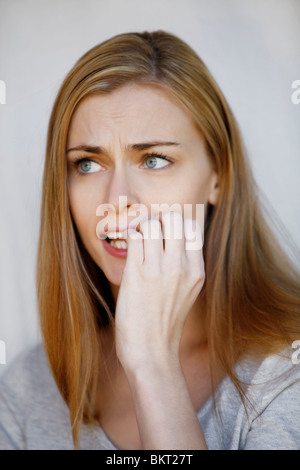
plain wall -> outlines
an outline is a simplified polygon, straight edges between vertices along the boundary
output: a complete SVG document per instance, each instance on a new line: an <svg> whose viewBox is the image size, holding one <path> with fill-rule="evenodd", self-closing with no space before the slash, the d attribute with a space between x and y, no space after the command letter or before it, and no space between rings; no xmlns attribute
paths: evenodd
<svg viewBox="0 0 300 470"><path fill-rule="evenodd" d="M197 51L215 77L238 119L257 182L298 246L300 246L300 105L292 102L292 83L300 78L300 2L295 0L48 0L0 0L0 78L6 86L5 101L0 97L0 213L1 219L0 242L0 341L5 344L6 365L0 363L0 375L17 355L40 341L36 307L35 272L42 176L47 127L53 101L64 77L77 59L92 46L116 34L124 32L164 29L181 37Z"/></svg>

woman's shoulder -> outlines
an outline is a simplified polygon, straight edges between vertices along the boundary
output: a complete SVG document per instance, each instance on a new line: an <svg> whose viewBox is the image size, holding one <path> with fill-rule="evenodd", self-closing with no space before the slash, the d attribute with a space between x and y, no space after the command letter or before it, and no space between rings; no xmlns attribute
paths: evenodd
<svg viewBox="0 0 300 470"><path fill-rule="evenodd" d="M277 353L268 355L262 359L258 359L248 356L238 363L237 368L237 373L241 381L250 386L255 387L261 386L265 394L269 393L276 388L276 390L299 382L300 378L300 366L299 361L296 357L295 350L290 345Z"/></svg>
<svg viewBox="0 0 300 470"><path fill-rule="evenodd" d="M57 429L62 428L67 436L63 445L70 446L70 433L67 427L68 419L68 411L56 385L50 369L43 345L39 344L33 348L19 355L0 378L0 449L44 448L46 446L58 446Z"/></svg>
<svg viewBox="0 0 300 470"><path fill-rule="evenodd" d="M299 419L300 413L300 365L295 357L295 351L292 347L288 347L280 353L267 357L260 365L256 371L249 389L249 396L253 398L254 406L251 415L251 422L244 448L255 449L259 448L270 449L299 449L300 437Z"/></svg>
<svg viewBox="0 0 300 470"><path fill-rule="evenodd" d="M48 363L43 345L40 343L18 354L0 378L0 392L12 390L16 393L19 389L24 397L24 391L30 392L31 389L34 390L42 385L46 387L52 379L52 378Z"/></svg>
<svg viewBox="0 0 300 470"><path fill-rule="evenodd" d="M31 412L38 409L42 409L46 403L61 401L60 395L57 388L49 366L45 351L42 344L38 344L33 347L20 353L12 362L0 378L0 406L7 406L19 416L24 416Z"/></svg>
<svg viewBox="0 0 300 470"><path fill-rule="evenodd" d="M225 427L224 448L233 449L298 449L300 440L299 418L300 414L300 366L295 359L295 350L290 346L278 353L269 355L264 358L254 358L249 355L238 362L235 372L245 396L245 400L243 404L238 392L231 380L227 377L220 388L218 411L222 417L222 422ZM216 447L219 442L213 442Z"/></svg>
<svg viewBox="0 0 300 470"><path fill-rule="evenodd" d="M250 355L245 355L236 365L234 372L239 384L239 389L247 398L242 405L239 393L232 380L226 376L217 392L217 394L225 404L225 410L229 404L235 409L234 414L239 408L243 409L246 406L249 418L257 416L272 402L281 396L283 392L289 392L284 395L298 393L300 393L300 367L299 360L295 360L295 351L292 347L288 347L275 354L266 355L264 358L255 357ZM235 398L232 402L233 396Z"/></svg>

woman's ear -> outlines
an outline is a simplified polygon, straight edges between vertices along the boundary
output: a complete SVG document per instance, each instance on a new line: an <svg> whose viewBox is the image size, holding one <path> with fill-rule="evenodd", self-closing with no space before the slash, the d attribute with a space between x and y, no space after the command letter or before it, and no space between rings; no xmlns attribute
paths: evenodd
<svg viewBox="0 0 300 470"><path fill-rule="evenodd" d="M210 191L208 197L208 202L213 205L216 205L218 201L219 195L219 185L218 176L216 172L214 172L211 179Z"/></svg>

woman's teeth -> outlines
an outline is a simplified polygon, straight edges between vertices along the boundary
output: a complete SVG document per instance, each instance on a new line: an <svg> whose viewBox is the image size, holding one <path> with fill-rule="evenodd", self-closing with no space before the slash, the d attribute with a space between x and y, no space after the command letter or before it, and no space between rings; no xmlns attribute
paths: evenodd
<svg viewBox="0 0 300 470"><path fill-rule="evenodd" d="M111 246L115 247L119 249L123 249L126 250L127 248L127 241L123 240L117 240L111 239L109 242Z"/></svg>
<svg viewBox="0 0 300 470"><path fill-rule="evenodd" d="M107 232L106 235L108 238L113 239L122 239L126 238L127 234L127 232L125 231L123 232Z"/></svg>
<svg viewBox="0 0 300 470"><path fill-rule="evenodd" d="M127 241L123 239L127 236L126 232L109 232L105 235L107 235L107 240L110 244L110 245L119 249L123 249L126 250L127 248Z"/></svg>

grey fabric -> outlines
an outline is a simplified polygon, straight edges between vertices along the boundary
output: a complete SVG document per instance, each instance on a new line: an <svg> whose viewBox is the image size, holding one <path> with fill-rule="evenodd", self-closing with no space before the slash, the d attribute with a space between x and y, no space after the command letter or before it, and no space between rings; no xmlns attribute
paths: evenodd
<svg viewBox="0 0 300 470"><path fill-rule="evenodd" d="M292 350L285 350L283 354L271 356L260 363L250 359L244 360L237 365L237 373L241 380L247 383L247 395L251 403L247 402L247 414L238 393L228 377L223 380L216 393L216 413L214 410L213 401L211 397L197 413L209 449L226 449L230 450L241 449L300 449L300 365L292 365ZM49 368L42 344L17 360L1 378L0 383L0 449L61 450L73 449L73 444L68 410L57 388ZM118 450L100 426L83 425L80 440L80 449Z"/></svg>

